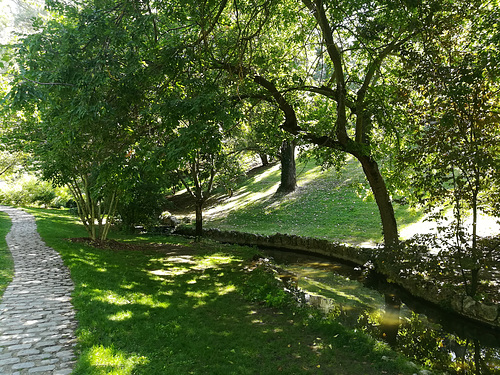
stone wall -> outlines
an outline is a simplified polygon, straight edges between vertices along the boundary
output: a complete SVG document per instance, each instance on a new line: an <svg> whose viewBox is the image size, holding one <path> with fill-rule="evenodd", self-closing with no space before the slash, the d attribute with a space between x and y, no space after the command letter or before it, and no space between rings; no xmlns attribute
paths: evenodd
<svg viewBox="0 0 500 375"><path fill-rule="evenodd" d="M401 278L398 270L384 262L377 259L380 249L349 246L342 244L325 240L277 233L269 236L235 231L223 231L216 229L204 230L204 237L220 242L244 245L276 248L283 250L300 251L323 256L361 266L371 263L377 271L398 285L409 291L412 295L455 312L460 315L476 321L500 328L500 305L487 305L471 298L456 289L440 287L431 281L418 276ZM194 236L194 229L185 227L179 227L175 230L175 234Z"/></svg>
<svg viewBox="0 0 500 375"><path fill-rule="evenodd" d="M321 255L362 266L372 258L374 249L349 246L334 242L330 242L326 240L278 233L269 236L235 231L223 231L216 229L209 229L203 231L204 238L212 239L220 242L253 246L270 247L285 250L289 250L307 252L313 254ZM194 236L194 228L178 227L175 232L177 234Z"/></svg>

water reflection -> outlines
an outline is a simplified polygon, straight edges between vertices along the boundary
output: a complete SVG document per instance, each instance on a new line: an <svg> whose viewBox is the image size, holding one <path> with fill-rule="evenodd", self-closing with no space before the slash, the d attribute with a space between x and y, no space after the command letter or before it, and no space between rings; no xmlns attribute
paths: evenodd
<svg viewBox="0 0 500 375"><path fill-rule="evenodd" d="M500 374L500 332L466 320L416 299L376 275L365 275L358 269L314 256L288 253L280 251L268 252L281 267L297 275L299 287L311 293L310 302L325 310L330 317L354 328L360 329L379 339L383 339L396 350L402 353L413 361L427 366L438 372L460 375L481 375ZM363 290L364 285L376 290L377 297ZM345 282L339 279L339 275L350 282Z"/></svg>
<svg viewBox="0 0 500 375"><path fill-rule="evenodd" d="M382 336L392 347L396 347L398 333L400 325L401 300L398 295L392 294L385 294L385 310L382 316L380 324Z"/></svg>

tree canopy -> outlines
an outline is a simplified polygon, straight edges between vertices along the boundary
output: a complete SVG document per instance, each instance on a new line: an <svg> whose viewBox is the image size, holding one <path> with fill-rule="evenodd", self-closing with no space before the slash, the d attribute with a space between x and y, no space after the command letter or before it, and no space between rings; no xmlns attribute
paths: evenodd
<svg viewBox="0 0 500 375"><path fill-rule="evenodd" d="M197 201L201 229L201 209L219 174L232 169L231 155L251 143L258 151L278 149L283 141L301 142L326 163L340 164L348 153L358 159L379 209L385 245L398 244L399 238L392 202L393 181L409 181L393 162L400 151L408 147L424 153L414 170L419 176L433 176L434 161L460 168L451 148L443 149L452 135L456 150L471 142L470 153L481 159L482 187L490 184L498 188L496 159L484 156L496 153L497 123L497 45L496 2L384 0L368 1L348 0L342 1L304 0L300 2L267 0L173 1L155 0L127 1L109 0L70 2L52 0L46 2L50 17L36 22L36 32L25 37L17 48L17 71L8 99L14 121L12 143L35 154L46 177L56 182L72 184L75 194L82 194L81 210L86 205L83 198L94 196L96 208L127 195L127 174L176 183L180 180ZM417 194L419 188L432 196L436 179L415 179L412 192L404 186L404 193ZM462 124L474 124L474 140L459 138ZM482 36L477 43L469 43L471 34ZM473 187L464 182L464 190L473 195ZM467 180L467 169L460 169L460 178ZM113 216L113 207L101 210ZM491 199L488 207L499 207ZM250 142L241 135L253 135ZM151 171L135 174L131 170ZM438 175L448 175L443 168ZM445 152L450 158L439 157Z"/></svg>

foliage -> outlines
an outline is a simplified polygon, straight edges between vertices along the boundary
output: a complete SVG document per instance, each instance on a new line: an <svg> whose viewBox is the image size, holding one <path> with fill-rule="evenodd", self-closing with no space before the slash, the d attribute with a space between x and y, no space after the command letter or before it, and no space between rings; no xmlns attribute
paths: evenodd
<svg viewBox="0 0 500 375"><path fill-rule="evenodd" d="M66 205L69 199L69 193L63 189L56 188L49 182L40 180L34 175L24 174L26 175L16 176L4 181L0 190L0 200L2 204L15 206L30 205L43 205L47 207L53 207L58 208Z"/></svg>
<svg viewBox="0 0 500 375"><path fill-rule="evenodd" d="M329 149L335 158L328 157L329 150L320 154L327 161L342 161L337 152L349 153L360 161L378 206L386 244L398 242L397 226L389 193L379 168L379 162L394 151L398 137L403 137L406 118L391 106L400 99L394 84L401 66L398 56L407 42L413 40L429 27L441 27L433 22L448 10L448 4L442 6L434 1L419 3L402 1L398 3L382 1L370 2L343 1L335 4L319 1L304 0L300 3L267 2L258 6L242 1L227 6L224 15L213 29L214 41L212 46L214 64L227 71L243 98L259 98L273 103L282 113L284 130L310 144Z"/></svg>
<svg viewBox="0 0 500 375"><path fill-rule="evenodd" d="M53 17L44 24L39 24L39 31L24 38L18 50L19 70L8 98L11 117L17 119L16 124L11 130L9 138L14 147L33 154L44 177L59 185L68 185L74 196L82 220L92 238L105 238L114 215L120 184L120 175L126 167L126 158L132 132L130 125L137 117L130 116L136 107L130 107L126 104L131 86L126 86L130 77L120 84L116 83L117 71L111 72L105 61L120 62L124 50L118 49L120 43L126 42L128 34L121 34L119 29L113 28L115 43L111 45L107 36L94 38L95 35L102 36L101 30L109 25L110 18L97 16L91 8L82 8L81 12L69 5L58 18Z"/></svg>
<svg viewBox="0 0 500 375"><path fill-rule="evenodd" d="M457 23L451 31L442 34L426 46L431 50L424 53L414 50L409 53L410 65L414 67L410 80L416 88L412 98L416 105L412 111L415 121L414 133L402 157L403 162L411 167L411 172L407 181L411 181L412 198L439 218L448 204L453 207L453 224L441 227L449 251L457 256L466 281L465 287L469 295L474 296L479 283L482 257L478 244L477 225L479 211L491 213L497 217L500 213L495 208L497 199L490 187L499 185L500 153L499 101L495 93L498 89L498 73L492 65L496 53L491 43L491 35L485 28L485 21L498 10L479 9L478 13ZM465 220L470 209L473 222L470 229L466 228ZM478 36L474 42L468 42L473 35Z"/></svg>

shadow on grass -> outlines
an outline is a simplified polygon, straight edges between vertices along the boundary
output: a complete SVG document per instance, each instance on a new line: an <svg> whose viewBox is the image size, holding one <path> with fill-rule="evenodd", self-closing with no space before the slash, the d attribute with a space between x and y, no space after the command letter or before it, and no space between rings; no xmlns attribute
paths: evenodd
<svg viewBox="0 0 500 375"><path fill-rule="evenodd" d="M75 286L72 302L76 308L79 325L77 330L79 358L74 374L274 374L278 373L379 374L382 367L387 374L402 373L395 362L387 363L379 358L391 354L385 347L361 335L355 334L332 322L309 320L302 315L268 309L250 302L241 295L248 286L241 264L255 253L253 249L201 244L178 245L143 251L97 249L81 243L73 243L61 237L60 233L70 233L74 224L69 217L55 220L54 214L38 212L38 228L47 245L57 249L70 269Z"/></svg>

